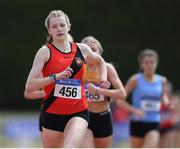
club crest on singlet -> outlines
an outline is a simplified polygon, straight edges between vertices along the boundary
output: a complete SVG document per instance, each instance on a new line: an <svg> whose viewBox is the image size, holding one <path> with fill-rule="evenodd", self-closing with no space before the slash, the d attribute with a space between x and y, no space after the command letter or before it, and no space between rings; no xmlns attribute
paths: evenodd
<svg viewBox="0 0 180 149"><path fill-rule="evenodd" d="M81 67L83 64L83 60L79 57L75 57L75 61L78 66Z"/></svg>
<svg viewBox="0 0 180 149"><path fill-rule="evenodd" d="M57 97L65 98L70 99L81 99L81 82L80 80L70 79L64 80L66 79L61 79L63 80L58 80L56 83L54 92L54 96Z"/></svg>

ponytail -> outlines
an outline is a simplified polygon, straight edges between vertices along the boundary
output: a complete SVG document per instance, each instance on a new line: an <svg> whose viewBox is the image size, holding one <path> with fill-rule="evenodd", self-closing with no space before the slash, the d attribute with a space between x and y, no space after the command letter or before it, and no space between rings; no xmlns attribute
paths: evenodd
<svg viewBox="0 0 180 149"><path fill-rule="evenodd" d="M48 44L52 42L53 40L52 35L49 34L47 37L46 44Z"/></svg>

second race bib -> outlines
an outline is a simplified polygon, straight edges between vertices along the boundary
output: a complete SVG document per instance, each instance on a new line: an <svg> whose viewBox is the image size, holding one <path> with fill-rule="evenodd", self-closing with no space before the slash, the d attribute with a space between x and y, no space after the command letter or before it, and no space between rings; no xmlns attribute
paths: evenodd
<svg viewBox="0 0 180 149"><path fill-rule="evenodd" d="M85 85L85 91L86 97L88 101L96 101L96 102L100 101L104 101L105 99L104 95L98 94L93 94L89 92L88 93L87 85Z"/></svg>
<svg viewBox="0 0 180 149"><path fill-rule="evenodd" d="M142 100L141 103L141 109L144 111L150 111L159 112L160 110L161 105L160 101L146 100Z"/></svg>

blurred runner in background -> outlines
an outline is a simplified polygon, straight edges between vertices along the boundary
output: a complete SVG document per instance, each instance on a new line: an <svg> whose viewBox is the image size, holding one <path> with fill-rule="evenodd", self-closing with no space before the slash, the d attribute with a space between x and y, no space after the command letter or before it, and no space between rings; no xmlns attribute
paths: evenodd
<svg viewBox="0 0 180 149"><path fill-rule="evenodd" d="M160 111L161 103L168 105L169 103L166 86L167 81L165 77L162 76L155 73L158 63L158 55L154 50L148 49L146 49L140 53L138 59L140 67L141 72L138 73L132 76L129 80L125 86L125 89L128 96L132 91L132 106L141 110L145 112L143 117L137 117L137 115L136 114L132 114L130 125L131 145L131 146L136 148L145 147L149 148L154 147L154 148L158 146L158 144L160 136L159 130L160 126L160 118L161 120Z"/></svg>
<svg viewBox="0 0 180 149"><path fill-rule="evenodd" d="M180 146L180 90L178 90L174 92L174 96L173 97L176 102L175 103L175 107L177 114L177 119L176 128L175 126L176 130L176 134L175 145L174 147L179 148Z"/></svg>
<svg viewBox="0 0 180 149"><path fill-rule="evenodd" d="M169 80L167 84L167 88L168 98L169 96L171 106L167 106L163 104L162 103L161 111L161 115L160 132L160 147L170 148L175 147L176 134L176 130L177 126L176 126L179 120L177 110L175 107L176 107L177 102L173 95L173 87L171 82L170 84Z"/></svg>

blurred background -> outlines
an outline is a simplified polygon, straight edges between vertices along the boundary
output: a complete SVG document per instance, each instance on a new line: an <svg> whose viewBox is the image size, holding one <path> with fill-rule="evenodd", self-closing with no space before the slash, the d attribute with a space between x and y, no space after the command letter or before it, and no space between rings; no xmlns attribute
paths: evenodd
<svg viewBox="0 0 180 149"><path fill-rule="evenodd" d="M23 99L23 92L27 76L29 72L35 55L38 49L45 43L47 33L44 25L44 21L49 12L54 9L60 9L67 13L70 19L72 26L70 33L73 37L75 41L79 42L84 37L88 35L95 36L102 44L105 50L103 56L107 62L112 62L116 67L122 82L125 83L130 76L138 71L137 54L145 48L151 48L156 50L160 57L160 61L158 69L158 73L166 76L173 84L175 91L180 87L180 68L179 70L180 62L180 4L180 0L128 0L124 1L114 0L109 1L99 0L33 0L29 1L19 0L2 0L0 3L0 78L0 147L40 147L41 143L39 139L38 122L38 118L41 101L32 101ZM120 109L116 109L112 104L113 111L115 135L114 136L113 147L128 147L129 143L128 123L129 115Z"/></svg>

